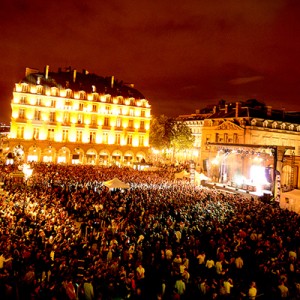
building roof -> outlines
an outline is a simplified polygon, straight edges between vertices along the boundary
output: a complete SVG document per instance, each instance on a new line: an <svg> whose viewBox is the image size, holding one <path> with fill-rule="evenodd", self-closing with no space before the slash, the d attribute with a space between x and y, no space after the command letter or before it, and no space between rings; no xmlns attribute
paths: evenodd
<svg viewBox="0 0 300 300"><path fill-rule="evenodd" d="M124 98L128 98L132 97L136 99L145 99L144 95L140 92L134 88L132 84L126 84L122 81L114 80L114 76L104 77L91 73L89 73L85 70L79 72L75 70L70 67L63 71L60 69L56 72L48 71L50 72L41 72L37 70L26 68L30 70L27 75L23 78L21 82L32 84L39 84L46 87L69 88L73 91L84 91L88 93L93 92L93 85L95 91L99 94L109 94L112 96L123 96Z"/></svg>
<svg viewBox="0 0 300 300"><path fill-rule="evenodd" d="M214 107L213 113L206 119L229 118L243 118L269 120L281 122L293 123L300 124L300 112L292 111L285 111L285 109L274 109L270 106L264 104L255 100L251 99L244 102L228 103L222 103Z"/></svg>

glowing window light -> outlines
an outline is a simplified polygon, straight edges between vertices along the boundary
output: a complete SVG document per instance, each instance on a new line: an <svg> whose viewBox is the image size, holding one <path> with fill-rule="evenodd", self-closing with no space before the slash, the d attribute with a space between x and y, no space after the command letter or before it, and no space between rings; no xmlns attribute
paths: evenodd
<svg viewBox="0 0 300 300"><path fill-rule="evenodd" d="M42 116L42 120L44 121L48 121L49 119L49 117L47 113L43 113Z"/></svg>
<svg viewBox="0 0 300 300"><path fill-rule="evenodd" d="M141 116L141 111L140 110L136 110L135 112L135 116L138 116L136 117Z"/></svg>
<svg viewBox="0 0 300 300"><path fill-rule="evenodd" d="M57 161L59 163L66 163L66 157L62 156L58 156Z"/></svg>
<svg viewBox="0 0 300 300"><path fill-rule="evenodd" d="M19 111L13 111L12 114L13 119L14 118L18 118L19 113L17 112Z"/></svg>
<svg viewBox="0 0 300 300"><path fill-rule="evenodd" d="M66 97L66 90L60 90L60 97Z"/></svg>
<svg viewBox="0 0 300 300"><path fill-rule="evenodd" d="M137 138L138 137L134 137L132 142L132 146L134 147L138 147L139 146L139 142Z"/></svg>
<svg viewBox="0 0 300 300"><path fill-rule="evenodd" d="M100 99L101 102L106 102L106 96L101 96Z"/></svg>
<svg viewBox="0 0 300 300"><path fill-rule="evenodd" d="M145 129L148 130L150 129L150 124L148 123L145 124Z"/></svg>
<svg viewBox="0 0 300 300"><path fill-rule="evenodd" d="M21 92L22 90L22 85L18 84L15 85L16 88L16 92Z"/></svg>
<svg viewBox="0 0 300 300"><path fill-rule="evenodd" d="M29 160L27 161L34 162L32 161L37 162L38 160L38 159L37 155L28 155L27 159Z"/></svg>
<svg viewBox="0 0 300 300"><path fill-rule="evenodd" d="M87 99L88 100L90 101L93 100L93 94L88 94Z"/></svg>
<svg viewBox="0 0 300 300"><path fill-rule="evenodd" d="M118 104L119 103L119 99L117 98L113 98L113 102L114 104Z"/></svg>
<svg viewBox="0 0 300 300"><path fill-rule="evenodd" d="M128 99L125 100L125 105L130 105L130 100Z"/></svg>
<svg viewBox="0 0 300 300"><path fill-rule="evenodd" d="M26 113L26 117L28 120L32 120L34 115L34 112L32 111L27 111Z"/></svg>
<svg viewBox="0 0 300 300"><path fill-rule="evenodd" d="M36 86L31 86L30 91L31 92L29 93L36 94L37 91Z"/></svg>
<svg viewBox="0 0 300 300"><path fill-rule="evenodd" d="M35 105L36 103L36 98L32 97L29 99L30 106L31 105Z"/></svg>
<svg viewBox="0 0 300 300"><path fill-rule="evenodd" d="M108 144L114 144L115 138L115 136L111 134L109 134L108 139Z"/></svg>

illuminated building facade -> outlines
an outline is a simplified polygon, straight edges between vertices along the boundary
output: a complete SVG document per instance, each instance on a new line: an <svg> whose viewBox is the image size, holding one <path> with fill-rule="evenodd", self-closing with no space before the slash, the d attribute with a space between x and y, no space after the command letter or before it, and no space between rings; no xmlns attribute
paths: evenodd
<svg viewBox="0 0 300 300"><path fill-rule="evenodd" d="M250 191L260 189L269 190L273 193L281 193L275 189L278 185L285 190L291 190L300 186L300 112L288 112L283 109L278 110L254 100L250 100L243 102L235 102L231 103L221 100L218 105L208 106L189 115L182 115L177 118L184 122L191 130L195 138L194 150L199 149L198 156L194 160L198 166L198 171L205 173L213 182L240 188Z"/></svg>
<svg viewBox="0 0 300 300"><path fill-rule="evenodd" d="M37 70L26 68L25 78L20 82L15 84L11 105L12 111L9 145L10 156L17 157L22 154L25 162L38 161L72 164L81 163L79 164L129 165L147 158L149 143L149 135L151 115L151 106L141 93L134 88L132 84L126 84L116 81L113 76L104 78L86 71L78 72L69 68L63 71L60 69L56 72L51 72L47 65L43 73Z"/></svg>
<svg viewBox="0 0 300 300"><path fill-rule="evenodd" d="M210 116L205 119L202 128L201 157L200 164L206 173L213 181L230 185L241 185L246 189L253 190L259 188L268 189L275 191L277 186L289 190L299 187L300 145L300 112L287 112L284 110L276 110L271 107L261 103L256 100L249 100L245 102L227 103L224 101L220 101L219 105L214 107ZM273 186L267 187L268 183Z"/></svg>

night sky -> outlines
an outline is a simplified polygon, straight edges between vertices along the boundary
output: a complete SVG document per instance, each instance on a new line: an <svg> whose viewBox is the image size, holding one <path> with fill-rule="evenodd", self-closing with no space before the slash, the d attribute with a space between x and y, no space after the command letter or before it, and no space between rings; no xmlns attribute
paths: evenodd
<svg viewBox="0 0 300 300"><path fill-rule="evenodd" d="M0 7L0 67L0 96L1 106L0 121L9 122L11 113L10 106L14 84L23 78L26 66L43 70L46 65L50 65L50 71L57 71L59 67L63 69L70 66L79 71L86 69L90 72L104 77L114 75L115 79L134 84L150 103L154 115L164 114L170 116L193 113L198 109L217 102L222 99L229 101L245 100L254 98L274 107L300 111L300 0L208 0L164 1L126 0L121 1L83 0L42 1L38 0L0 0Z"/></svg>

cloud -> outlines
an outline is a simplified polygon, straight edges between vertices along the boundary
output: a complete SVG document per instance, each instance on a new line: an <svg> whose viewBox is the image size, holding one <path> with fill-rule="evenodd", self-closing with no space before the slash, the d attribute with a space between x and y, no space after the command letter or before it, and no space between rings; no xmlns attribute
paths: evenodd
<svg viewBox="0 0 300 300"><path fill-rule="evenodd" d="M229 84L236 85L240 85L250 83L256 81L260 81L264 79L264 77L262 76L253 76L249 77L243 77L237 78L230 80L229 79Z"/></svg>

